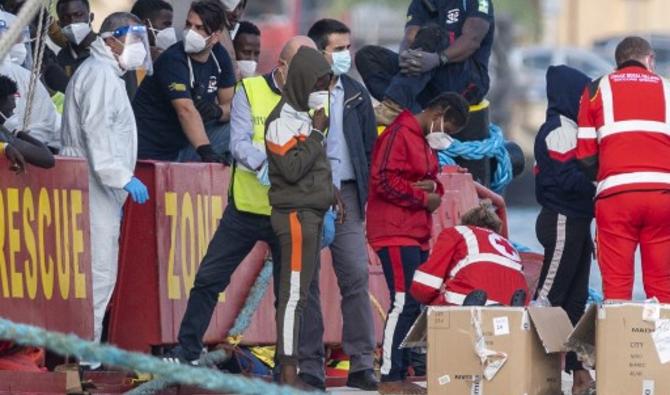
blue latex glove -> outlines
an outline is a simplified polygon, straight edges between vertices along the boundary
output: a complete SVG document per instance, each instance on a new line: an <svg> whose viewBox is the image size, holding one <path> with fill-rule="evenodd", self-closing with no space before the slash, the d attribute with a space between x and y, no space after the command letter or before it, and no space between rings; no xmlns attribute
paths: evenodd
<svg viewBox="0 0 670 395"><path fill-rule="evenodd" d="M270 186L268 161L265 161L257 173L257 178L261 185L268 186Z"/></svg>
<svg viewBox="0 0 670 395"><path fill-rule="evenodd" d="M326 212L324 218L323 229L322 233L321 248L324 248L330 246L334 240L335 236L335 224L337 216L336 212L331 209Z"/></svg>
<svg viewBox="0 0 670 395"><path fill-rule="evenodd" d="M149 193L147 188L140 180L135 177L132 177L130 182L125 185L123 189L129 193L132 199L136 203L143 204L149 200Z"/></svg>

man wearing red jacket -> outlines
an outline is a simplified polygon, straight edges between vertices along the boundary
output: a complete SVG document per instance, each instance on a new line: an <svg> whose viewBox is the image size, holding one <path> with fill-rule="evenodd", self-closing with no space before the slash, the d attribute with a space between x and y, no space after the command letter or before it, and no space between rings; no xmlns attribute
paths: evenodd
<svg viewBox="0 0 670 395"><path fill-rule="evenodd" d="M443 147L450 134L456 133L466 124L468 117L468 104L459 94L447 93L436 97L423 112L415 115L407 111L401 113L377 140L373 152L367 212L367 232L368 240L379 256L391 296L391 306L384 329L382 376L379 393L400 393L409 394L426 392L423 388L404 382L409 364L410 350L398 348L420 311L420 304L407 293L416 268L426 260L431 236L432 213L439 207L444 190L437 179L438 171L438 160L432 148Z"/></svg>
<svg viewBox="0 0 670 395"><path fill-rule="evenodd" d="M602 274L605 299L631 300L634 280L634 253L639 243L641 253L644 284L647 297L657 297L661 302L670 303L670 188L670 84L654 72L654 53L649 43L640 37L627 37L616 47L616 71L597 80L585 90L580 104L577 157L589 176L597 181L596 201L597 249L598 261Z"/></svg>
<svg viewBox="0 0 670 395"><path fill-rule="evenodd" d="M529 294L526 281L522 271L520 256L511 243L499 234L503 223L494 212L490 201L484 201L477 207L467 212L462 216L461 225L443 230L433 248L429 259L415 271L410 293L420 303L428 305L462 305L468 295L473 291L480 290L485 292L488 298L486 305L497 304L509 305L517 291L521 290L525 292L522 302L527 302Z"/></svg>

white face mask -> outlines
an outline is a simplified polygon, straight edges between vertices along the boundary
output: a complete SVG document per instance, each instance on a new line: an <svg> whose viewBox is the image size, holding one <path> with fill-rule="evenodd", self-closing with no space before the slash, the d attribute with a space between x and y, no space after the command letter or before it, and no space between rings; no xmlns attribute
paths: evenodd
<svg viewBox="0 0 670 395"><path fill-rule="evenodd" d="M147 51L143 42L135 42L124 46L124 50L119 58L119 63L121 67L125 70L134 70L139 68L144 65L144 63L147 57Z"/></svg>
<svg viewBox="0 0 670 395"><path fill-rule="evenodd" d="M203 52L207 46L207 40L210 36L206 38L202 36L198 33L191 29L186 29L184 32L184 42L185 52L190 54Z"/></svg>
<svg viewBox="0 0 670 395"><path fill-rule="evenodd" d="M325 91L318 91L310 93L308 100L308 107L312 110L317 111L324 108L328 105L329 97L329 92L324 90Z"/></svg>
<svg viewBox="0 0 670 395"><path fill-rule="evenodd" d="M91 28L88 22L81 22L77 23L74 23L64 27L62 30L62 32L67 39L73 44L78 45L86 38L91 31Z"/></svg>
<svg viewBox="0 0 670 395"><path fill-rule="evenodd" d="M453 143L453 138L447 134L442 132L435 132L427 135L426 139L430 147L435 150L445 150L449 148Z"/></svg>
<svg viewBox="0 0 670 395"><path fill-rule="evenodd" d="M444 133L444 121L442 117L440 119L441 126L440 131L434 132L433 127L434 123L431 123L431 128L430 133L426 135L426 139L430 147L435 150L446 150L451 146L453 142L453 138L446 133Z"/></svg>
<svg viewBox="0 0 670 395"><path fill-rule="evenodd" d="M157 32L155 38L156 47L165 50L174 44L178 41L176 32L173 26L168 28L164 29Z"/></svg>
<svg viewBox="0 0 670 395"><path fill-rule="evenodd" d="M20 44L16 44L11 47L9 54L12 63L19 65L23 65L27 56L27 49L25 44L21 43Z"/></svg>
<svg viewBox="0 0 670 395"><path fill-rule="evenodd" d="M257 63L256 61L246 60L238 60L237 62L242 78L247 78L256 75Z"/></svg>

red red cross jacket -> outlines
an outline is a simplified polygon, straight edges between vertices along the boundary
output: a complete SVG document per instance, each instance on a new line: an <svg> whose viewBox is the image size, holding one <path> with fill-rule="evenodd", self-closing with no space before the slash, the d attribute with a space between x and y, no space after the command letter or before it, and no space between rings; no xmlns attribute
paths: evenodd
<svg viewBox="0 0 670 395"><path fill-rule="evenodd" d="M461 305L466 295L476 289L484 290L488 296L488 304L498 304L509 305L514 292L519 289L525 290L528 296L527 284L523 272L519 254L507 239L490 230L472 226L457 226L443 230L433 248L428 261L419 267L415 273L411 289L412 296L422 304L433 305Z"/></svg>
<svg viewBox="0 0 670 395"><path fill-rule="evenodd" d="M624 191L670 189L670 99L670 86L666 80L643 67L640 63L632 61L626 63L618 70L594 82L585 91L581 100L578 122L578 140L576 154L577 158L597 182L597 197L604 197Z"/></svg>

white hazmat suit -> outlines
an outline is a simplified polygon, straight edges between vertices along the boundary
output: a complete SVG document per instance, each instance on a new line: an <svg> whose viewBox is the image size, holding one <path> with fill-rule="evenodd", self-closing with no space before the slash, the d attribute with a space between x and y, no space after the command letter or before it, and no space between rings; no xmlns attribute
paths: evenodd
<svg viewBox="0 0 670 395"><path fill-rule="evenodd" d="M60 136L61 118L57 111L49 93L42 82L38 79L35 89L32 107L31 118L26 131L30 133L32 137L53 148L60 148ZM7 76L16 82L19 95L16 101L16 107L14 115L4 114L8 118L4 125L9 131L22 130L25 114L31 76L31 72L22 65L28 63L23 59L17 60L12 58L11 51L0 63L0 74ZM0 35L4 34L16 21L16 16L0 10ZM29 53L30 48L28 31L26 29L23 39L26 43L16 43L13 48L23 46L24 50Z"/></svg>
<svg viewBox="0 0 670 395"><path fill-rule="evenodd" d="M30 122L27 129L31 136L51 147L60 149L61 145L60 129L61 127L61 117L57 112L56 108L45 86L38 79L35 89L32 107ZM23 67L13 63L6 57L0 65L0 74L7 76L16 82L19 96L17 97L15 113L6 120L4 126L11 131L16 130L22 130L26 109L30 80L31 76L31 72Z"/></svg>
<svg viewBox="0 0 670 395"><path fill-rule="evenodd" d="M133 177L137 156L137 131L132 108L126 92L125 85L121 77L124 73L111 51L100 37L91 46L91 55L77 70L69 82L65 95L62 130L62 155L86 158L89 166L89 192L94 320L94 341L100 341L104 315L115 285L117 273L120 225L123 205L129 194L123 189Z"/></svg>

